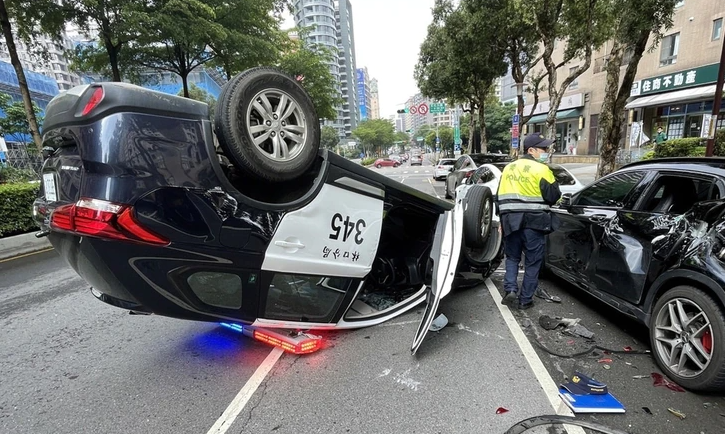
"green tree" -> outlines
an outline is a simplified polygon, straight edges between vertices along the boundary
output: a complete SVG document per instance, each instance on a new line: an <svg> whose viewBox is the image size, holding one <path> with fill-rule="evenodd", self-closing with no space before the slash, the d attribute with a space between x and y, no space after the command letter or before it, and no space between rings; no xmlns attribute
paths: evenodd
<svg viewBox="0 0 725 434"><path fill-rule="evenodd" d="M489 151L494 152L502 152L506 153L510 151L512 117L518 108L513 103L501 104L499 101L486 105L488 125L486 132L488 136Z"/></svg>
<svg viewBox="0 0 725 434"><path fill-rule="evenodd" d="M3 135L22 135L29 134L31 128L26 115L24 105L22 101L13 101L9 95L4 93L0 93L0 109L5 113L5 117L0 117L0 133ZM43 118L41 114L42 111L38 105L33 102L33 111L39 126L42 126Z"/></svg>
<svg viewBox="0 0 725 434"><path fill-rule="evenodd" d="M0 24L8 51L11 63L16 73L24 111L28 126L27 132L29 132L38 151L42 150L42 142L38 120L31 97L23 67L18 55L13 30L13 25L21 40L30 45L34 37L42 33L58 39L64 23L61 7L51 0L0 0Z"/></svg>
<svg viewBox="0 0 725 434"><path fill-rule="evenodd" d="M479 124L483 132L482 136L481 151L486 152L485 130L486 126L484 109L495 80L506 73L507 67L505 60L505 45L502 41L506 20L502 18L504 10L500 0L462 0L458 6L454 6L451 0L436 0L433 10L433 22L429 25L426 39L421 46L418 63L415 72L416 81L423 94L436 99L446 99L451 103L466 102L472 112L477 111ZM473 131L474 126L472 121L469 125L469 132ZM469 153L473 144L469 141Z"/></svg>
<svg viewBox="0 0 725 434"><path fill-rule="evenodd" d="M410 136L406 133L401 131L396 131L395 134L394 141L397 142L402 142L401 146L404 146L410 143Z"/></svg>
<svg viewBox="0 0 725 434"><path fill-rule="evenodd" d="M324 149L334 150L338 145L340 141L337 130L333 127L328 125L322 127L321 132L320 145Z"/></svg>
<svg viewBox="0 0 725 434"><path fill-rule="evenodd" d="M215 112L216 104L216 99L210 94L208 92L192 83L190 83L189 88L189 94L188 98L198 101L206 103L209 107L210 116L213 120ZM179 96L184 96L182 88L178 93Z"/></svg>
<svg viewBox="0 0 725 434"><path fill-rule="evenodd" d="M678 0L614 0L615 8L618 12L615 24L615 32L608 58L605 96L599 119L599 130L598 145L600 149L600 160L596 177L603 177L615 170L615 161L622 135L622 127L625 123L625 105L635 78L639 62L647 48L648 40L652 37L653 41L651 49L655 48L663 36L663 32L671 27L675 6ZM620 75L625 55L629 58L624 75L620 80Z"/></svg>
<svg viewBox="0 0 725 434"><path fill-rule="evenodd" d="M216 15L213 8L201 0L158 0L157 8L150 17L147 32L138 39L136 55L136 62L140 65L161 72L170 72L176 74L181 78L185 97L189 97L188 75L195 69L212 60L215 56L213 52L208 49L210 45L227 37L227 30L220 24L216 22Z"/></svg>
<svg viewBox="0 0 725 434"><path fill-rule="evenodd" d="M381 153L395 141L395 135L393 126L388 120L382 119L370 119L361 122L357 125L356 129L352 131L352 135L360 141L366 154L369 154L376 151Z"/></svg>
<svg viewBox="0 0 725 434"><path fill-rule="evenodd" d="M291 42L288 34L280 30L281 20L281 13L286 5L286 0L206 0L206 3L213 7L216 17L215 22L223 26L227 33L225 38L212 40L209 45L214 54L213 64L222 68L228 80L238 73L255 66L276 64L283 50L287 48Z"/></svg>
<svg viewBox="0 0 725 434"><path fill-rule="evenodd" d="M538 36L543 46L542 58L548 83L547 87L550 105L547 117L547 138L554 139L556 135L556 114L564 94L572 83L591 66L592 53L611 37L613 15L620 13L613 9L612 0L516 0L516 9L529 22L535 25ZM578 59L582 62L571 69L562 81L558 81L558 70ZM565 44L562 56L556 55L554 51L557 44Z"/></svg>
<svg viewBox="0 0 725 434"><path fill-rule="evenodd" d="M97 29L100 46L78 46L69 55L76 70L87 72L94 72L110 78L114 81L122 81L127 70L132 70L135 64L130 53L123 54L133 49L129 47L133 44L148 30L152 28L149 22L150 15L153 11L151 2L145 0L60 0L61 4L68 20L79 26L81 30L89 32L90 28Z"/></svg>
<svg viewBox="0 0 725 434"><path fill-rule="evenodd" d="M324 119L337 119L336 107L342 103L342 98L336 88L336 81L329 68L334 58L331 51L325 47L314 44L308 45L302 42L302 38L297 41L292 41L292 47L283 54L278 65L280 69L293 77L296 77L312 99L319 118Z"/></svg>
<svg viewBox="0 0 725 434"><path fill-rule="evenodd" d="M432 149L440 148L442 153L446 154L448 150L453 151L454 137L454 133L452 128L447 126L441 126L436 133L436 129L431 130L425 137L425 144ZM440 144L436 144L436 136L440 140Z"/></svg>

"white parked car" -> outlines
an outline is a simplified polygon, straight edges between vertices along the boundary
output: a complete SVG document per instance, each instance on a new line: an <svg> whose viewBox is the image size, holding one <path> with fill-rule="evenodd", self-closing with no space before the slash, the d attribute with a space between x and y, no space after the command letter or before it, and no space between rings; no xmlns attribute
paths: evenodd
<svg viewBox="0 0 725 434"><path fill-rule="evenodd" d="M433 178L437 180L445 179L455 163L457 159L453 158L441 158L436 165Z"/></svg>
<svg viewBox="0 0 725 434"><path fill-rule="evenodd" d="M465 183L456 188L456 195L465 194L465 191L469 189L471 185L480 184L488 186L494 194L496 194L503 169L510 162L502 162L498 163L483 164L467 179ZM568 193L573 194L582 189L585 185L578 180L574 175L561 165L555 164L548 164L557 179L562 195Z"/></svg>

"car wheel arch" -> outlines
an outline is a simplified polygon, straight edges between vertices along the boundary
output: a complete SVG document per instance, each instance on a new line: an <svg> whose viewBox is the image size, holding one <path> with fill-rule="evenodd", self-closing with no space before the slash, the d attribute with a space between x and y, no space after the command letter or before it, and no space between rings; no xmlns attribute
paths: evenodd
<svg viewBox="0 0 725 434"><path fill-rule="evenodd" d="M653 313L652 310L660 298L669 290L679 286L691 286L701 290L715 299L719 304L719 308L725 310L725 290L713 279L703 274L694 271L678 269L667 272L659 276L651 286L645 299L643 309L646 314L646 318L645 323L649 326L650 320Z"/></svg>

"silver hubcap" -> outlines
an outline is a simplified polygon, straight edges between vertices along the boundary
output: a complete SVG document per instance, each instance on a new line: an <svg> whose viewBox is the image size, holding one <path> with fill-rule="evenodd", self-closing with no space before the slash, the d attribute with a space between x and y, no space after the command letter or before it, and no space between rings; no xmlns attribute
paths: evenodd
<svg viewBox="0 0 725 434"><path fill-rule="evenodd" d="M257 94L248 108L246 117L247 129L256 148L266 157L276 161L289 161L298 156L303 149L306 137L305 118L302 110L290 95L278 89L267 89Z"/></svg>
<svg viewBox="0 0 725 434"><path fill-rule="evenodd" d="M491 205L490 201L484 201L484 209L482 213L481 230L481 236L483 240L486 240L490 229L491 213Z"/></svg>
<svg viewBox="0 0 725 434"><path fill-rule="evenodd" d="M709 365L715 343L711 324L709 318L699 306L690 300L681 298L677 298L668 302L658 313L655 323L655 348L660 358L669 368L672 372L682 377L694 377L702 373Z"/></svg>

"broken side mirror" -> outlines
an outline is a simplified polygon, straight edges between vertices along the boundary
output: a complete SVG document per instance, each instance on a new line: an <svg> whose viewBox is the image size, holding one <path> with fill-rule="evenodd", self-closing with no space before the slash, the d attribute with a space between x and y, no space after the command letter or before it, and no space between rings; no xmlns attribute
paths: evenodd
<svg viewBox="0 0 725 434"><path fill-rule="evenodd" d="M558 203L558 205L562 208L567 209L571 207L572 203L572 194L570 193L563 193Z"/></svg>

